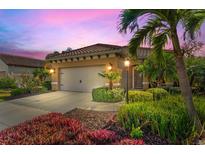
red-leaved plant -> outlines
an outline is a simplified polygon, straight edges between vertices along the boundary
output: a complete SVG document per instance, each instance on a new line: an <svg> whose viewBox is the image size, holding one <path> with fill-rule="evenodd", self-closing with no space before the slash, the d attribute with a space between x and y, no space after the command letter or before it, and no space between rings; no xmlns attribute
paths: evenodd
<svg viewBox="0 0 205 154"><path fill-rule="evenodd" d="M98 130L90 132L89 135L90 139L96 144L107 144L112 142L116 140L117 138L117 136L115 132L113 131L102 129L103 130Z"/></svg>
<svg viewBox="0 0 205 154"><path fill-rule="evenodd" d="M65 117L62 113L50 113L48 114L36 117L29 121L26 121L18 125L4 130L0 132L0 144L11 145L35 145L33 144L39 145L44 144L42 145L49 144L49 145L56 144L87 144L85 145L92 144L128 144L132 144L136 145L143 144L143 140L138 140L126 139L119 141L118 135L113 131L107 130L105 129L93 131L89 130L82 125L80 121L73 119Z"/></svg>

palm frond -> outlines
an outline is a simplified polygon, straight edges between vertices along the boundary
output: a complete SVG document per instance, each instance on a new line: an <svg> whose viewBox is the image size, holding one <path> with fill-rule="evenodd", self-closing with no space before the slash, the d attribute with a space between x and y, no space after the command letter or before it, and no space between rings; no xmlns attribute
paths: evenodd
<svg viewBox="0 0 205 154"><path fill-rule="evenodd" d="M119 26L118 28L120 32L124 32L126 33L129 28L131 32L136 28L138 28L138 17L139 17L147 13L149 13L149 10L142 10L144 9L134 10L131 9L127 10L123 10L120 15L119 18L120 16L120 21Z"/></svg>
<svg viewBox="0 0 205 154"><path fill-rule="evenodd" d="M163 9L137 9L139 10L131 9L126 9L128 10L123 10L120 15L120 19L119 26L118 25L119 32L123 32L126 33L128 29L132 32L134 29L138 29L139 27L138 21L139 17L141 17L147 14L148 16L149 14L149 18L153 18L158 17L165 21L167 20L167 16L169 16L168 11Z"/></svg>
<svg viewBox="0 0 205 154"><path fill-rule="evenodd" d="M156 32L157 31L161 29L162 28L166 29L167 28L165 24L161 22L160 18L156 17L151 19L150 19L145 26L144 26L137 31L132 38L129 43L129 51L131 55L136 55L137 48L139 47L141 43L147 44L145 43L151 43L152 39L152 37Z"/></svg>
<svg viewBox="0 0 205 154"><path fill-rule="evenodd" d="M167 31L164 31L160 33L155 35L154 37L153 35L152 42L153 50L155 53L156 57L159 62L160 63L162 64L164 60L163 57L164 57L163 54L165 46L168 41L169 37L169 35Z"/></svg>
<svg viewBox="0 0 205 154"><path fill-rule="evenodd" d="M181 21L183 26L185 30L184 35L184 40L188 37L193 40L193 38L194 40L197 33L200 29L200 28L204 22L205 20L205 10L188 10L186 11L182 11L183 13L180 12L182 16L182 20Z"/></svg>
<svg viewBox="0 0 205 154"><path fill-rule="evenodd" d="M104 78L106 77L105 73L103 71L102 73L98 73L98 75Z"/></svg>

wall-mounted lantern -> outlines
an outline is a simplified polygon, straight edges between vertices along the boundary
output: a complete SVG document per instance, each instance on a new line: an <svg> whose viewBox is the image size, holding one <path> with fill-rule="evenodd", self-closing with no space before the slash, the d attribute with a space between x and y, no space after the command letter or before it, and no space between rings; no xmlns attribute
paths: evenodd
<svg viewBox="0 0 205 154"><path fill-rule="evenodd" d="M49 71L50 75L51 74L55 73L55 70L51 68Z"/></svg>
<svg viewBox="0 0 205 154"><path fill-rule="evenodd" d="M110 62L108 67L107 65L108 72L109 71L113 70L112 69L112 64Z"/></svg>

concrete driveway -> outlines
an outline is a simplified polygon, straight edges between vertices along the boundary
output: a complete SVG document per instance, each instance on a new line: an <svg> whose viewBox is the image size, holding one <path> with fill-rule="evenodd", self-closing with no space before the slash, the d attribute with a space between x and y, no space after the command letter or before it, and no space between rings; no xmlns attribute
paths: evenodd
<svg viewBox="0 0 205 154"><path fill-rule="evenodd" d="M89 110L104 111L115 111L120 107L122 103L102 103L92 102L91 93L70 92L64 91L56 91L58 92L53 92L32 96L18 99L2 102L0 104L0 130L4 129L5 128L10 127L26 120L29 120L36 116L44 114L51 112L59 112L64 113L69 111L75 108L80 108Z"/></svg>

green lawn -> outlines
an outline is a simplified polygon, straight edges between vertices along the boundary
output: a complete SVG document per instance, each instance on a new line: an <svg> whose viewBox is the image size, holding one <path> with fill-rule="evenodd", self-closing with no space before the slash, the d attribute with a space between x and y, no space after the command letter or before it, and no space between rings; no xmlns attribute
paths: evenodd
<svg viewBox="0 0 205 154"><path fill-rule="evenodd" d="M0 102L5 100L6 98L10 97L11 93L10 95L10 90L0 90Z"/></svg>

